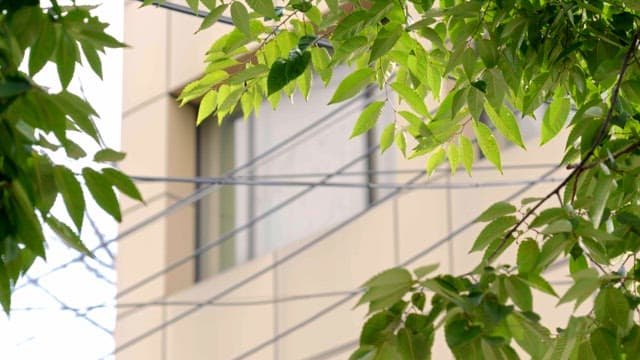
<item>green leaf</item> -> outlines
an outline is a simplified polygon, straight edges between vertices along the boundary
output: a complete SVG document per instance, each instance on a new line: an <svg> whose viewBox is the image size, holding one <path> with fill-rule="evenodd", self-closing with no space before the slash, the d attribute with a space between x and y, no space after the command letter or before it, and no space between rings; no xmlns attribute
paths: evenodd
<svg viewBox="0 0 640 360"><path fill-rule="evenodd" d="M439 266L439 264L430 264L428 265L422 266L415 269L414 272L417 278L421 279L422 278L436 270Z"/></svg>
<svg viewBox="0 0 640 360"><path fill-rule="evenodd" d="M45 215L49 212L55 201L57 196L58 190L55 183L53 175L53 166L49 158L45 156L33 156L33 182L37 193L35 205L40 210L41 214Z"/></svg>
<svg viewBox="0 0 640 360"><path fill-rule="evenodd" d="M600 283L598 273L594 268L587 268L572 275L575 282L560 299L558 305L575 300L576 302L575 306L576 308L594 292L599 287Z"/></svg>
<svg viewBox="0 0 640 360"><path fill-rule="evenodd" d="M77 159L75 160L82 158L86 156L86 153L78 144L74 142L69 139L66 139L63 141L64 147L68 157L72 159Z"/></svg>
<svg viewBox="0 0 640 360"><path fill-rule="evenodd" d="M505 279L505 284L507 292L509 296L512 300L514 304L524 311L531 311L533 306L533 300L530 287L523 281L519 278L515 276L510 276Z"/></svg>
<svg viewBox="0 0 640 360"><path fill-rule="evenodd" d="M81 46L82 50L89 65L96 75L102 80L103 75L102 68L102 63L98 52L95 47L90 44L86 41L82 41Z"/></svg>
<svg viewBox="0 0 640 360"><path fill-rule="evenodd" d="M463 165L468 175L471 176L471 171L474 160L475 154L474 148L472 142L468 138L464 136L460 136L459 141L460 157L462 160Z"/></svg>
<svg viewBox="0 0 640 360"><path fill-rule="evenodd" d="M226 10L230 4L223 4L211 10L207 16L203 20L199 28L196 32L197 33L210 27L215 24L222 15Z"/></svg>
<svg viewBox="0 0 640 360"><path fill-rule="evenodd" d="M190 8L194 13L198 13L199 4L199 0L186 0L187 3Z"/></svg>
<svg viewBox="0 0 640 360"><path fill-rule="evenodd" d="M609 331L601 327L602 328L598 328L591 333L590 338L591 346L594 354L597 359L621 359L619 352L619 346L617 342L616 336Z"/></svg>
<svg viewBox="0 0 640 360"><path fill-rule="evenodd" d="M443 147L440 147L432 153L429 157L427 161L426 168L428 177L429 176L431 176L437 167L443 163L446 159L446 153Z"/></svg>
<svg viewBox="0 0 640 360"><path fill-rule="evenodd" d="M85 202L82 189L74 174L67 168L59 165L58 165L53 168L54 180L63 199L68 212L78 231L82 230L82 225L85 209Z"/></svg>
<svg viewBox="0 0 640 360"><path fill-rule="evenodd" d="M631 321L631 309L627 300L623 292L618 288L609 285L601 290L596 297L594 305L595 318L601 323L607 325L613 325L614 331L616 327L626 331Z"/></svg>
<svg viewBox="0 0 640 360"><path fill-rule="evenodd" d="M15 215L15 219L17 223L17 234L22 243L35 254L45 259L44 238L40 222L34 211L34 206L28 196L22 184L17 179L13 179L9 188L10 197L10 203L13 209Z"/></svg>
<svg viewBox="0 0 640 360"><path fill-rule="evenodd" d="M286 70L288 61L282 58L279 58L273 63L269 72L267 80L268 96L269 96L279 91L287 85L289 81L287 78Z"/></svg>
<svg viewBox="0 0 640 360"><path fill-rule="evenodd" d="M110 215L119 222L121 221L121 214L119 204L112 188L112 185L106 177L90 168L83 168L82 173L86 185L97 204Z"/></svg>
<svg viewBox="0 0 640 360"><path fill-rule="evenodd" d="M93 160L96 162L118 162L124 159L126 155L125 153L116 151L112 149L106 148L95 153Z"/></svg>
<svg viewBox="0 0 640 360"><path fill-rule="evenodd" d="M485 110L490 119L501 134L510 141L524 149L525 148L518 124L512 112L508 108L503 106L498 114L494 108L487 102L485 105Z"/></svg>
<svg viewBox="0 0 640 360"><path fill-rule="evenodd" d="M394 82L396 83L391 84L391 88L397 92L403 100L405 100L410 107L419 114L427 118L431 117L431 116L425 104L424 98L419 95L417 91L404 84L399 82Z"/></svg>
<svg viewBox="0 0 640 360"><path fill-rule="evenodd" d="M57 38L55 28L50 20L46 19L42 24L40 33L35 43L30 49L29 61L28 66L30 75L33 76L40 71L51 58L57 45Z"/></svg>
<svg viewBox="0 0 640 360"><path fill-rule="evenodd" d="M399 284L405 284L411 282L412 280L411 274L405 269L396 267L384 271L376 275L363 284L363 287L369 287L393 286Z"/></svg>
<svg viewBox="0 0 640 360"><path fill-rule="evenodd" d="M353 97L363 90L366 86L372 82L375 74L375 70L368 68L363 68L355 71L343 79L338 86L329 103L332 104L344 101Z"/></svg>
<svg viewBox="0 0 640 360"><path fill-rule="evenodd" d="M534 269L538 261L538 257L540 253L537 241L530 239L529 240L523 241L518 248L517 256L517 260L518 272L521 274L527 274L533 272Z"/></svg>
<svg viewBox="0 0 640 360"><path fill-rule="evenodd" d="M500 152L496 141L490 129L483 123L478 121L474 121L473 124L474 131L478 141L479 146L482 152L491 163L502 173L502 169Z"/></svg>
<svg viewBox="0 0 640 360"><path fill-rule="evenodd" d="M360 346L369 345L377 346L388 340L393 334L394 326L397 323L398 319L389 312L386 311L375 314L368 319L363 326L360 337Z"/></svg>
<svg viewBox="0 0 640 360"><path fill-rule="evenodd" d="M212 10L215 6L216 0L200 0L200 1L207 9Z"/></svg>
<svg viewBox="0 0 640 360"><path fill-rule="evenodd" d="M23 79L16 79L15 81L9 80L0 80L0 97L7 98L22 94L29 90L31 86L29 82Z"/></svg>
<svg viewBox="0 0 640 360"><path fill-rule="evenodd" d="M451 142L447 145L447 156L449 161L449 165L451 169L451 174L455 176L458 166L459 168L460 156L460 151L459 147L455 143Z"/></svg>
<svg viewBox="0 0 640 360"><path fill-rule="evenodd" d="M543 229L541 233L546 234L566 233L569 232L573 231L573 227L570 221L565 219L561 219L553 222L550 224L544 229Z"/></svg>
<svg viewBox="0 0 640 360"><path fill-rule="evenodd" d="M508 327L513 337L521 348L528 353L534 359L540 359L542 358L551 342L549 331L537 322L519 312L512 312L507 317L507 321Z"/></svg>
<svg viewBox="0 0 640 360"><path fill-rule="evenodd" d="M400 329L397 333L397 345L399 354L401 359L412 360L423 360L431 358L431 349L433 345L434 335L433 330L430 326L421 331L416 333L415 333L405 328ZM416 314L411 314L408 316L415 315Z"/></svg>
<svg viewBox="0 0 640 360"><path fill-rule="evenodd" d="M485 72L483 78L486 83L486 89L485 93L487 101L490 103L494 110L501 112L503 111L503 107L504 99L508 90L508 87L502 74L498 69L492 69Z"/></svg>
<svg viewBox="0 0 640 360"><path fill-rule="evenodd" d="M76 95L66 91L61 92L53 95L51 99L72 118L77 126L83 131L92 137L98 144L101 140L97 128L92 118L94 116L98 115L94 109L84 100Z"/></svg>
<svg viewBox="0 0 640 360"><path fill-rule="evenodd" d="M517 223L517 218L514 216L503 216L494 220L484 227L476 239L474 243L470 252L480 251L490 244L494 240L504 236L506 231Z"/></svg>
<svg viewBox="0 0 640 360"><path fill-rule="evenodd" d="M366 106L360 115L354 127L350 138L353 138L364 133L374 127L381 114L383 108L386 102L384 101L375 101Z"/></svg>
<svg viewBox="0 0 640 360"><path fill-rule="evenodd" d="M468 89L466 96L467 96L467 103L469 111L473 118L477 122L481 121L480 120L483 112L485 99L484 93L473 86L470 86Z"/></svg>
<svg viewBox="0 0 640 360"><path fill-rule="evenodd" d="M559 297L555 291L551 285L541 276L534 273L529 273L523 280L532 287L533 287L543 292L555 297Z"/></svg>
<svg viewBox="0 0 640 360"><path fill-rule="evenodd" d="M611 191L613 187L613 177L600 174L597 180L593 196L593 200L589 209L590 218L594 228L599 228L605 208Z"/></svg>
<svg viewBox="0 0 640 360"><path fill-rule="evenodd" d="M402 27L398 25L393 26L387 26L383 27L378 33L371 47L370 51L369 62L370 64L389 52L394 46L400 37L402 33Z"/></svg>
<svg viewBox="0 0 640 360"><path fill-rule="evenodd" d="M249 14L246 8L242 3L238 1L234 1L231 5L230 10L232 19L235 27L241 31L247 38L251 38L251 31L249 22L250 18Z"/></svg>
<svg viewBox="0 0 640 360"><path fill-rule="evenodd" d="M557 259L560 254L564 249L567 239L566 235L561 233L553 235L545 242L540 251L540 255L538 257L538 262L534 271L536 273L540 273L543 271Z"/></svg>
<svg viewBox="0 0 640 360"><path fill-rule="evenodd" d="M290 54L288 59L279 58L273 63L268 75L267 80L268 96L272 95L282 89L287 85L305 72L311 59L311 54L307 51L300 53L299 51L295 51Z"/></svg>
<svg viewBox="0 0 640 360"><path fill-rule="evenodd" d="M463 319L457 319L448 322L445 326L445 337L449 348L453 349L473 340L481 334L481 326L473 326L469 324L467 320Z"/></svg>
<svg viewBox="0 0 640 360"><path fill-rule="evenodd" d="M401 131L396 134L395 139L397 145L403 156L404 157L406 158L406 142L405 138L404 131Z"/></svg>
<svg viewBox="0 0 640 360"><path fill-rule="evenodd" d="M542 211L530 224L531 228L539 227L550 223L556 220L562 219L566 219L568 215L566 211L562 208L550 208Z"/></svg>
<svg viewBox="0 0 640 360"><path fill-rule="evenodd" d="M216 107L217 94L215 91L211 90L204 95L200 104L198 108L198 111L196 125L200 125L204 120L212 114Z"/></svg>
<svg viewBox="0 0 640 360"><path fill-rule="evenodd" d="M402 299L411 289L413 282L411 275L406 269L398 268L395 268L385 271L377 275L368 281L362 286L367 289L356 305L357 306L369 302L370 304L369 309L370 313L382 309L390 307Z"/></svg>
<svg viewBox="0 0 640 360"><path fill-rule="evenodd" d="M274 6L272 0L246 0L247 4L255 11L261 15L267 18L273 19L277 18Z"/></svg>
<svg viewBox="0 0 640 360"><path fill-rule="evenodd" d="M542 123L541 138L541 145L545 144L557 135L564 126L570 111L570 100L562 95L562 94L559 90L554 96L554 98L544 115Z"/></svg>
<svg viewBox="0 0 640 360"><path fill-rule="evenodd" d="M135 185L130 178L121 172L115 169L111 168L106 168L102 170L102 173L106 179L120 191L126 195L131 198L139 201L144 202L144 201L139 191Z"/></svg>
<svg viewBox="0 0 640 360"><path fill-rule="evenodd" d="M310 50L312 57L312 62L314 67L316 71L319 75L326 87L329 82L332 76L332 67L329 65L331 61L330 57L326 49L318 47L312 47Z"/></svg>
<svg viewBox="0 0 640 360"><path fill-rule="evenodd" d="M380 145L381 153L384 153L392 144L394 139L395 129L395 123L391 123L386 126L381 135Z"/></svg>
<svg viewBox="0 0 640 360"><path fill-rule="evenodd" d="M516 212L517 208L513 205L507 202L502 201L493 204L480 215L475 219L475 222L486 222L491 221L497 218L502 216L511 214Z"/></svg>
<svg viewBox="0 0 640 360"><path fill-rule="evenodd" d="M77 234L68 226L54 217L49 215L46 220L47 225L55 232L66 245L92 258L96 257L90 252L90 251L83 243Z"/></svg>
<svg viewBox="0 0 640 360"><path fill-rule="evenodd" d="M498 50L495 41L488 39L481 39L474 41L480 57L487 68L492 68L496 66L499 58Z"/></svg>
<svg viewBox="0 0 640 360"><path fill-rule="evenodd" d="M11 297L12 291L11 282L4 266L0 266L0 303L2 306L4 311L7 316L10 314L11 304Z"/></svg>
<svg viewBox="0 0 640 360"><path fill-rule="evenodd" d="M55 56L55 60L57 67L59 77L62 87L66 89L73 77L75 70L75 65L79 55L76 43L70 35L65 31L61 31L60 33Z"/></svg>

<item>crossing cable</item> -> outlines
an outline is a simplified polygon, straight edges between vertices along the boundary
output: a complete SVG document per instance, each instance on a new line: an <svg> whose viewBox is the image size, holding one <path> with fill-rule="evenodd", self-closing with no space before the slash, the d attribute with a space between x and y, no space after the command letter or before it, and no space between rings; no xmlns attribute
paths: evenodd
<svg viewBox="0 0 640 360"><path fill-rule="evenodd" d="M135 337L125 342L116 348L109 354L106 357L113 355L137 343L192 314L203 308L208 304L212 303L251 282L294 258L319 244L330 236L334 234L347 225L360 218L370 210L391 199L403 191L403 187L399 187L373 202L369 207L358 212L343 220L325 232L278 260L256 272L233 284L204 301L197 304L190 308ZM407 185L414 183L425 175L424 172L413 177L404 184Z"/></svg>
<svg viewBox="0 0 640 360"><path fill-rule="evenodd" d="M82 313L79 309L75 309L69 306L63 301L41 284L40 284L38 280L34 279L27 275L26 278L31 284L39 289L55 301L61 306L66 309L74 313L75 317L81 318L85 320L95 327L103 331L112 337L113 332L106 328L91 318L86 313Z"/></svg>
<svg viewBox="0 0 640 360"><path fill-rule="evenodd" d="M374 145L362 154L351 160L339 168L333 173L329 174L318 182L310 184L307 188L302 190L291 196L240 226L222 235L212 242L201 246L190 254L173 262L162 269L142 279L128 287L118 292L115 297L116 300L138 289L157 278L190 261L194 258L222 244L232 238L238 233L247 229L297 200L325 182L330 180L332 176L346 170L366 158L378 149L380 145Z"/></svg>
<svg viewBox="0 0 640 360"><path fill-rule="evenodd" d="M321 182L321 183L310 181L259 181L219 178L188 178L184 179L174 178L169 181L186 182L204 184L243 186L280 187L306 187L310 186L340 188L355 188L394 189L403 186L401 183L363 183L341 182ZM550 178L542 180L531 179L503 181L465 182L444 184L432 183L413 184L404 188L408 189L460 189L514 186L525 185L532 182L560 182L565 178ZM146 177L136 177L138 181L168 181L165 179L156 179L154 178L150 180Z"/></svg>
<svg viewBox="0 0 640 360"><path fill-rule="evenodd" d="M98 246L90 250L92 253L102 248L125 238L160 219L170 215L182 208L190 205L205 197L218 188L216 185L209 185L198 189L158 212L135 224L129 228L124 230L113 238ZM231 176L241 171L253 166L258 162L282 149L298 138L337 116L341 112L359 101L364 95L360 94L337 107L332 111L310 124L248 161L242 165L228 171L222 176ZM78 256L39 275L36 279L40 279L65 268L72 264L82 260L85 255L78 255ZM26 283L15 288L14 292L26 286Z"/></svg>
<svg viewBox="0 0 640 360"><path fill-rule="evenodd" d="M313 322L354 298L358 294L349 294L343 298L324 308L310 317L289 328L281 333L266 341L257 345L249 350L234 358L234 360L239 360L244 359L253 354ZM471 227L476 222L472 220L461 226L433 244L414 255L397 266L405 267L435 250ZM537 183L532 183L526 185L507 197L503 201L508 202L513 200L527 191ZM538 180L543 180L560 168L560 165L544 173Z"/></svg>
<svg viewBox="0 0 640 360"><path fill-rule="evenodd" d="M92 228L95 235L99 241L101 245L105 243L105 236L99 229L97 225L93 219L87 211L86 215L87 219L89 222ZM111 269L115 268L114 267L115 256L108 246L105 246L103 249L111 260L111 263L109 267Z"/></svg>

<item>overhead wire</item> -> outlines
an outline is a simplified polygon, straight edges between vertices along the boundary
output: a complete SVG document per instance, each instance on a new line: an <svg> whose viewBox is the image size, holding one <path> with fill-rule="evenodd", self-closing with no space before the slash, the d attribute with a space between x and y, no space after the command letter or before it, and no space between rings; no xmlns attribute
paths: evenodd
<svg viewBox="0 0 640 360"><path fill-rule="evenodd" d="M133 308L141 308L153 306L164 307L185 307L197 305L200 301L159 301L137 302L115 303L105 303L76 308L65 306L56 308L50 307L25 307L12 309L12 311L50 311L54 310L65 311L77 311L87 313L97 309L110 308L120 309ZM325 292L302 294L273 298L253 300L239 300L209 303L204 306L210 307L236 307L259 306L278 304L285 303L342 296L353 293L361 293L361 290L352 291L337 291Z"/></svg>
<svg viewBox="0 0 640 360"><path fill-rule="evenodd" d="M203 308L206 304L214 302L221 298L251 282L263 275L321 243L333 234L362 216L370 210L378 206L403 191L402 187L390 192L372 203L369 208L364 209L344 219L323 233L288 254L237 282L229 286L202 302L155 326L131 339L128 340L117 346L108 356L114 355L123 350L130 347L148 337L178 321L194 313ZM415 182L426 174L422 173L411 178L406 184L410 184Z"/></svg>
<svg viewBox="0 0 640 360"><path fill-rule="evenodd" d="M327 172L309 172L307 173L290 173L268 174L242 175L235 175L230 179L245 179L256 180L263 179L298 178L319 177L327 175ZM370 170L354 171L345 171L335 177L344 177L368 175L372 174L379 175L387 175L416 174L424 170L422 169L395 169L391 170L371 169ZM546 163L534 163L532 164L508 164L502 165L502 170L525 170L544 169L556 166L558 164ZM135 181L163 181L160 179L165 179L169 182L189 182L189 179L198 179L203 177L183 177L185 178L146 176L141 176L141 180L135 175L130 177ZM496 167L492 165L475 165L473 168L474 172L483 171L495 171ZM443 172L448 173L452 172L450 167L444 166L435 170L435 173Z"/></svg>
<svg viewBox="0 0 640 360"><path fill-rule="evenodd" d="M115 297L117 299L138 289L157 278L186 263L195 257L199 256L229 240L238 233L249 228L305 195L317 187L330 180L332 176L353 166L364 159L380 147L375 144L362 154L339 167L333 174L329 174L319 181L309 184L306 189L301 190L270 208L261 214L251 219L246 223L235 228L222 235L215 240L199 247L190 254L179 259L173 262L162 269L138 281L126 288L118 292Z"/></svg>
<svg viewBox="0 0 640 360"><path fill-rule="evenodd" d="M205 197L218 188L214 183L197 189L190 194L181 198L166 208L155 213L126 229L122 231L115 237L96 247L89 249L92 253L102 248L125 238L160 219L170 215L182 208L192 204ZM361 94L343 103L328 113L279 142L241 165L227 172L222 176L231 176L241 171L251 167L268 157L274 154L305 134L325 123L337 117L337 115L362 99L363 95ZM42 274L38 275L37 279L40 279L65 268L72 264L82 260L84 255L80 255L68 261L53 268ZM14 292L26 286L23 284L15 288Z"/></svg>
<svg viewBox="0 0 640 360"><path fill-rule="evenodd" d="M113 335L112 331L103 326L88 316L88 314L82 312L69 306L63 301L36 280L27 275L26 277L29 282L34 286L39 289L56 302L61 306L65 308L74 313L75 316L84 320L88 322L92 325L108 334L109 335Z"/></svg>
<svg viewBox="0 0 640 360"><path fill-rule="evenodd" d="M347 302L358 294L350 294L337 301L327 306L306 319L278 334L272 338L253 347L233 359L238 360L244 359L253 354L313 322ZM406 260L402 262L399 266L405 267L435 250L458 235L470 228L475 223L473 220L466 223L433 244ZM525 186L508 196L502 201L511 201L529 190L535 183L525 185ZM543 174L540 178L541 180L549 176L560 168L556 167Z"/></svg>
<svg viewBox="0 0 640 360"><path fill-rule="evenodd" d="M256 181L235 179L217 178L181 178L144 180L146 177L137 177L139 181L159 181L192 182L200 184L230 185L237 186L283 187L306 187L310 186L325 187L350 188L365 188L394 189L403 186L401 183L363 183L341 182L323 182L321 183L313 181ZM494 187L517 186L538 181L534 179L524 179L522 180L494 181L450 183L446 184L431 183L419 184L414 184L406 189L456 189L477 188ZM565 178L549 178L541 182L559 182Z"/></svg>

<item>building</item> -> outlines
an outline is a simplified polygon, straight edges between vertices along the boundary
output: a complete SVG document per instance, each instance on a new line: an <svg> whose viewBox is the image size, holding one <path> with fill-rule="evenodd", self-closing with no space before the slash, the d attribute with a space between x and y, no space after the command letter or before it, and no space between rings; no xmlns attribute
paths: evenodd
<svg viewBox="0 0 640 360"><path fill-rule="evenodd" d="M317 85L308 104L298 99L274 113L264 106L259 119L230 121L219 128L213 121L195 129L196 109L191 106L179 108L174 95L201 72L203 55L215 38L229 28L222 23L194 36L200 20L192 16L153 7L138 9L138 1L125 2L125 42L133 47L124 51L123 150L129 154L122 167L128 174L162 177L219 177L233 171L235 187L172 181L139 183L147 206L125 201L126 212L121 228L117 265L119 311L116 332L116 359L343 359L355 348L366 309L354 308L357 287L377 272L401 264L411 267L438 262L442 270L462 274L475 264L476 255L467 252L479 226L470 223L487 205L510 196L518 198L544 193L552 184L543 181L531 187L528 182L542 177L561 156L561 138L541 148L529 141L527 153L517 149L503 149L506 176L482 169L486 162L480 161L473 176L438 173L428 180L430 189L402 190L385 187L370 189L356 184L406 184L424 167L424 160L406 161L394 148L381 157L374 147L377 135L346 141L359 110L370 100L363 96L344 106L324 106L332 91ZM535 308L553 312L554 298L536 297ZM434 350L437 354L449 354L441 338ZM330 181L341 182L340 188L311 184ZM501 186L477 188L473 185L497 181ZM559 326L565 318L556 317Z"/></svg>

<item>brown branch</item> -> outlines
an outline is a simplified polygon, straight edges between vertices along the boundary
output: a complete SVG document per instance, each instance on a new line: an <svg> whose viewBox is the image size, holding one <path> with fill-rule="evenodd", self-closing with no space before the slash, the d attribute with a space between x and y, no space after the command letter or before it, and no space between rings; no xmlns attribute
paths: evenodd
<svg viewBox="0 0 640 360"><path fill-rule="evenodd" d="M594 143L589 151L575 169L558 185L534 206L507 232L491 255L486 258L489 263L499 254L509 239L531 215L532 215L550 198L555 195L559 195L561 190L566 186L571 179L579 175L585 168L588 162L593 155L596 149L604 139L613 117L615 107L618 101L621 85L631 60L637 49L640 39L640 29L635 34L631 42L629 49L625 55L616 84L614 86L611 98L611 103L604 122L601 127Z"/></svg>
<svg viewBox="0 0 640 360"><path fill-rule="evenodd" d="M640 147L640 140L612 154L612 157L615 159L623 155L634 151ZM590 169L609 159L607 156L606 158L602 158L598 159L592 163L585 165L581 167L583 170ZM580 167L580 164L569 164L566 168L570 170Z"/></svg>

